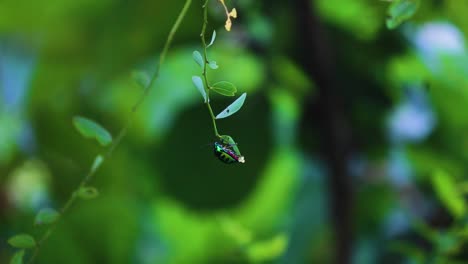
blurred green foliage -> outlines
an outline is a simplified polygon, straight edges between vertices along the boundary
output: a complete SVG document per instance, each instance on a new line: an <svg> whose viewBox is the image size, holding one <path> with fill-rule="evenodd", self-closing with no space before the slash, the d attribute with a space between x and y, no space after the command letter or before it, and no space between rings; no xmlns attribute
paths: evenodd
<svg viewBox="0 0 468 264"><path fill-rule="evenodd" d="M98 174L89 187L78 190L82 199L72 207L40 250L36 263L330 263L334 260L336 239L330 205L329 166L318 146L324 144L314 103L320 96L320 89L304 67L307 52L298 49L297 42L306 37L299 33L294 1L230 1L227 6L236 7L239 16L230 32L224 31L225 13L217 1L210 1L208 32L217 31L216 42L208 52L218 68L209 72L210 81L215 84L226 80L235 84L236 94L249 93L248 99L236 115L216 121L221 134L228 133L234 137L246 159L246 164L225 165L213 156L213 136L210 118L191 77L200 73L200 68L193 61L193 50L201 50L199 35L202 24L201 1L193 2L151 92L135 115L128 133L111 157L103 158L104 147L81 136L93 137L105 145L125 126L135 103L154 72L157 59L183 1L124 1L52 0L39 2L3 0L0 4L0 236L0 263L19 263L31 254L20 249L32 246L29 236L13 237L17 234L30 234L37 238L44 232L90 168ZM371 1L316 0L310 13L323 27L337 67L335 74L345 103L346 117L352 126L353 152L349 160L353 206L352 263L466 263L468 234L466 219L468 120L463 107L468 103L467 3L456 0L419 2L415 0ZM211 93L214 112L218 113L232 102L233 85L219 87L221 95ZM79 121L72 122L77 116L87 117Z"/></svg>

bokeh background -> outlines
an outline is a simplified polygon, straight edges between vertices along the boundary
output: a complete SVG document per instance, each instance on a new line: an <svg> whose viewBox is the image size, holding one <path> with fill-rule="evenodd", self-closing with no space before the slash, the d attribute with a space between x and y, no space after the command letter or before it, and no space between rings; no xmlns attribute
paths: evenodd
<svg viewBox="0 0 468 264"><path fill-rule="evenodd" d="M245 164L225 165L214 157L212 147L214 139L209 115L190 79L200 71L192 58L193 49L201 50L202 1L194 0L178 32L151 93L135 116L133 125L110 159L106 161L91 183L101 193L96 199L77 202L63 218L38 255L37 263L430 263L467 263L467 218L468 104L468 56L466 45L468 2L457 0L423 0L413 18L393 30L386 28L389 2L374 0L319 0L273 1L234 0L226 2L229 7L236 7L238 14L231 32L224 31L225 13L218 1L210 1L208 37L214 29L219 35L208 56L218 62L219 70L209 72L210 79L232 81L241 93L248 93L244 107L232 117L218 121L219 133L233 136L246 160ZM53 0L44 1L4 0L0 2L0 263L7 263L15 251L6 241L16 233L29 233L37 237L48 227L33 226L35 214L42 208L60 208L83 178L96 156L106 150L93 141L82 137L72 125L73 116L81 115L99 122L115 136L125 124L142 91L132 76L139 72L152 73L169 31L185 1ZM213 96L211 105L217 113L231 102L232 98Z"/></svg>

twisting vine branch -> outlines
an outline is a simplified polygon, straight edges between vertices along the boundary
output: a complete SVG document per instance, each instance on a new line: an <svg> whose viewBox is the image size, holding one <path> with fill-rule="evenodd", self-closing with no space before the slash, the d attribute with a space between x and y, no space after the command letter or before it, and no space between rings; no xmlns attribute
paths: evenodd
<svg viewBox="0 0 468 264"><path fill-rule="evenodd" d="M156 69L149 82L145 87L141 96L132 108L130 115L124 127L122 128L104 156L103 161L110 157L127 133L133 122L134 116L137 111L144 101L150 92L155 81L159 77L160 69L165 59L175 34L184 18L191 4L192 0L186 0L184 5L170 31L156 67ZM41 247L50 236L56 228L59 222L63 216L75 202L77 198L77 191L86 186L92 179L95 175L97 168L93 165L84 178L83 178L78 187L71 195L59 212L60 212L55 222L45 231L36 244L34 251L28 263L33 263L38 254ZM206 12L205 14L205 22L206 20Z"/></svg>

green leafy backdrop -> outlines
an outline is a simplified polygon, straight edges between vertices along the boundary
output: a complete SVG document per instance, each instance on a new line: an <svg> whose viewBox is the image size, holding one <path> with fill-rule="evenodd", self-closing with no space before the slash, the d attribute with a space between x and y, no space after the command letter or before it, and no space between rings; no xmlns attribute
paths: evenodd
<svg viewBox="0 0 468 264"><path fill-rule="evenodd" d="M25 233L37 239L59 218L55 230L39 251L36 263L466 263L467 131L468 75L466 41L468 4L458 0L434 1L401 0L385 1L302 0L298 1L225 1L228 7L238 10L230 32L224 30L225 12L219 1L209 1L206 40L209 45L214 29L217 37L209 51L209 81L220 94L210 92L210 103L216 116L243 93L249 94L240 111L228 118L215 120L220 133L232 135L246 160L245 164L224 164L213 155L213 124L191 76L201 76L199 64L206 67L200 36L203 20L202 1L193 1L161 68L155 68L169 32L184 3L180 1L123 1L53 0L43 1L3 0L0 9L0 264L29 258L36 242ZM131 127L111 156L105 156L107 146L127 123L133 107L156 70L160 72L143 104L134 115ZM80 199L61 217L60 210L90 169L96 176L74 194Z"/></svg>

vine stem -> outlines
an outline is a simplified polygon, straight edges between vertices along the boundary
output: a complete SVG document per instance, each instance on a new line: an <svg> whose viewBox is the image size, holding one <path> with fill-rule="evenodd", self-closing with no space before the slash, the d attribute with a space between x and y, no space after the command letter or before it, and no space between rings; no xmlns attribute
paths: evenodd
<svg viewBox="0 0 468 264"><path fill-rule="evenodd" d="M149 82L146 86L141 96L133 106L129 117L126 123L117 136L107 151L104 156L104 161L112 155L114 151L126 135L133 122L134 116L152 89L152 87L159 76L161 66L163 64L169 49L172 43L174 36L183 20L191 4L192 0L186 0L184 5L179 14L169 33L157 64L156 69ZM77 198L76 193L90 182L98 169L91 167L85 177L81 181L78 187L74 190L65 204L59 211L59 215L55 222L45 231L36 244L34 251L28 263L33 263L38 254L41 247L44 243L51 235L64 215L75 202Z"/></svg>
<svg viewBox="0 0 468 264"><path fill-rule="evenodd" d="M212 120L215 135L217 138L221 138L220 134L218 132L216 123L216 119L210 104L209 95L211 87L209 84L207 74L207 67L208 63L207 54L207 47L205 37L206 28L208 23L208 4L209 0L205 0L205 1L202 7L203 7L203 22L202 29L200 35L203 46L203 60L204 58L203 70L202 75L204 83L206 95L207 95L207 99L205 103L206 104Z"/></svg>

